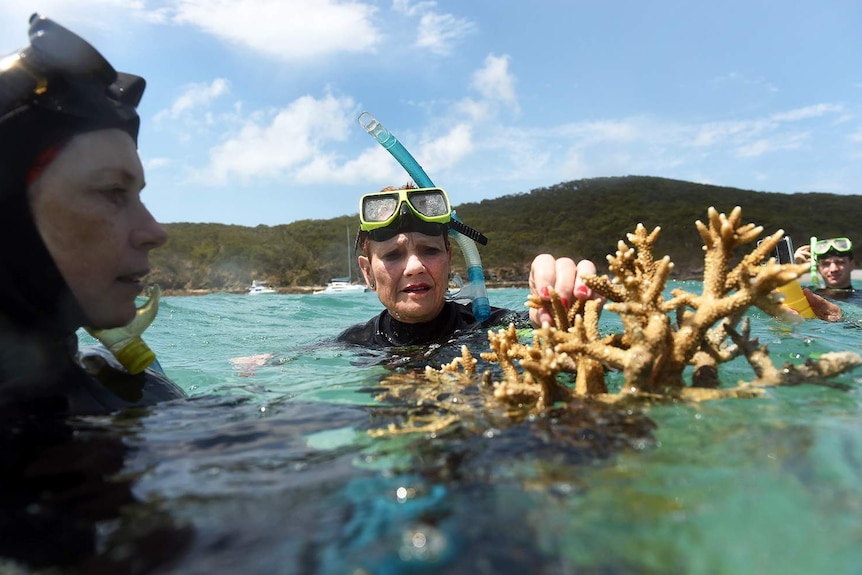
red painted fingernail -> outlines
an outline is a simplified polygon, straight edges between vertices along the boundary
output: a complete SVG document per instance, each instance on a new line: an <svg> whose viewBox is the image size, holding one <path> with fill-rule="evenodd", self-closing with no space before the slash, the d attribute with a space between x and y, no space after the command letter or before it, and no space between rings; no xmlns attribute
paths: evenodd
<svg viewBox="0 0 862 575"><path fill-rule="evenodd" d="M589 288L585 285L582 284L575 288L575 294L576 296L587 297L589 294Z"/></svg>
<svg viewBox="0 0 862 575"><path fill-rule="evenodd" d="M561 301L564 307L567 308L569 307L569 302L567 298L561 298Z"/></svg>
<svg viewBox="0 0 862 575"><path fill-rule="evenodd" d="M540 291L541 296L547 298L549 297L549 290L547 286L544 286Z"/></svg>

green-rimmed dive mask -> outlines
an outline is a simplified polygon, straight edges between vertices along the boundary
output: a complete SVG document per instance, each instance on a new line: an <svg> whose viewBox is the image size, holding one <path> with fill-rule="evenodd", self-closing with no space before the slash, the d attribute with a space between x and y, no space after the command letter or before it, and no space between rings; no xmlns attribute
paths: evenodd
<svg viewBox="0 0 862 575"><path fill-rule="evenodd" d="M845 237L840 238L824 239L815 239L812 243L812 256L821 256L832 250L839 253L844 253L852 251L852 244L851 240Z"/></svg>
<svg viewBox="0 0 862 575"><path fill-rule="evenodd" d="M360 230L369 233L373 241L384 241L394 236L399 230L408 231L416 231L429 235L439 235L445 231L451 219L451 207L446 192L440 188L421 188L384 191L365 195L360 199Z"/></svg>

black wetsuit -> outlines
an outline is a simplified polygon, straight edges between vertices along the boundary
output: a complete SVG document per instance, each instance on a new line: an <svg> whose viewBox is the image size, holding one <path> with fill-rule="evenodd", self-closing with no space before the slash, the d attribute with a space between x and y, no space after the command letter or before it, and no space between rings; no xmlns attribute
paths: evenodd
<svg viewBox="0 0 862 575"><path fill-rule="evenodd" d="M0 359L0 414L7 416L44 415L62 417L67 415L104 414L128 407L154 404L160 401L186 397L184 391L156 369L148 369L143 373L132 375L125 371L107 349L98 345L78 350L76 334L53 341L35 341L24 334L15 341L10 341L10 331L3 331Z"/></svg>
<svg viewBox="0 0 862 575"><path fill-rule="evenodd" d="M343 332L337 337L337 341L359 345L369 348L383 348L444 343L456 334L513 322L522 324L525 314L502 308L491 307L490 317L483 322L478 322L472 313L470 305L451 302L446 302L440 314L430 322L413 324L402 323L394 318L385 310L367 322L354 325Z"/></svg>

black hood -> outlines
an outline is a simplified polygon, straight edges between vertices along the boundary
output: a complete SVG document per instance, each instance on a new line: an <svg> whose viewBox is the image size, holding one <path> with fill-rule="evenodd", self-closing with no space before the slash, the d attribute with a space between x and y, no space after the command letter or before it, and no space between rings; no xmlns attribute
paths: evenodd
<svg viewBox="0 0 862 575"><path fill-rule="evenodd" d="M51 257L35 225L27 196L28 174L41 154L52 148L60 148L76 135L97 130L114 128L124 130L137 142L139 119L136 108L145 88L145 81L140 77L117 72L87 43L64 28L35 14L30 21L30 46L13 56L14 64L0 72L0 247L0 305L5 319L15 331L36 331L43 335L71 333L88 322Z"/></svg>

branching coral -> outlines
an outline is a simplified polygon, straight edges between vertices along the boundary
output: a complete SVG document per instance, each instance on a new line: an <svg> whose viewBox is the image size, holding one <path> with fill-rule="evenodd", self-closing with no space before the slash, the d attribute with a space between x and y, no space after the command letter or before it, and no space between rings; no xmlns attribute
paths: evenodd
<svg viewBox="0 0 862 575"><path fill-rule="evenodd" d="M465 346L460 357L438 370L428 367L421 377L400 374L387 379L388 392L379 399L409 401L418 408L405 424L382 433L437 432L483 409L489 413L508 406L510 416L529 410L538 411L579 398L592 398L606 402L671 398L696 400L759 396L767 386L813 383L832 385L828 380L862 364L862 356L851 352L830 353L801 365L788 363L777 369L770 358L767 348L750 335L750 319L742 316L752 305L778 318L791 315L774 290L803 274L807 266L783 265L768 257L784 235L780 229L740 258L735 251L761 237L763 227L742 223L742 211L738 206L727 216L710 207L707 223L695 222L706 250L702 293L696 294L676 288L666 300L664 293L673 265L668 256L655 261L652 250L661 228L648 232L641 223L626 237L631 245L619 240L616 253L607 257L611 275L583 277L583 281L606 300L577 301L567 309L558 295L550 290L550 303L532 295L526 305L533 307L551 306L555 324L536 328L530 345L521 342L514 326L488 334L490 351L481 354L481 359L498 365L497 376L486 370L477 387L475 374L477 361ZM756 377L733 388L720 387L718 365L744 356ZM602 309L619 315L624 331L602 336L598 325ZM605 379L607 369L622 372L625 382L620 393L609 393ZM498 400L494 408L484 400L489 394ZM690 382L683 379L690 372Z"/></svg>
<svg viewBox="0 0 862 575"><path fill-rule="evenodd" d="M622 394L703 398L756 395L762 386L798 383L802 381L821 382L862 364L862 357L854 353L834 354L803 366L788 364L778 370L770 360L767 349L749 336L748 318L736 329L744 312L752 305L776 317L789 315L774 290L803 274L805 266L779 264L768 257L783 236L781 229L765 239L731 268L738 247L753 243L763 232L762 226L742 223L742 210L738 206L727 216L710 207L707 223L695 222L706 250L702 293L698 295L676 288L666 300L663 294L673 265L667 256L655 261L652 251L661 228L648 232L641 223L627 237L631 246L620 240L616 254L607 256L612 275L584 277L584 283L609 301L603 308L620 316L624 332L601 337L598 329L599 307L592 301L565 309L556 293L550 297L556 325L537 329L530 347L519 342L514 329L489 334L490 352L481 354L483 359L501 364L504 378L494 384L496 397L523 402L526 396L532 396L538 409L573 395L606 395L605 368L622 371L626 380ZM719 389L718 366L739 356L746 357L757 378L732 389ZM577 373L573 390L559 382L558 374ZM547 304L532 295L527 305L535 307ZM690 385L683 380L686 368L693 367Z"/></svg>

